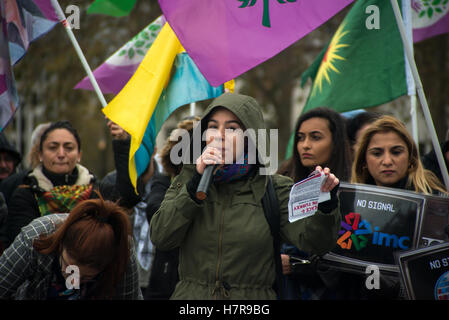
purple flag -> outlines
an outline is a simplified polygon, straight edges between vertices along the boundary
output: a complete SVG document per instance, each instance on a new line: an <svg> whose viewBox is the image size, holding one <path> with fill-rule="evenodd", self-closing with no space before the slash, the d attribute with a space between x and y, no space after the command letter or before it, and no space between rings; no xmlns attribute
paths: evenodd
<svg viewBox="0 0 449 320"><path fill-rule="evenodd" d="M58 22L57 17L50 0L1 0L0 5L1 9L0 14L0 131L5 127L13 115L18 106L18 98L12 68L24 55L29 47L30 43L50 31Z"/></svg>
<svg viewBox="0 0 449 320"><path fill-rule="evenodd" d="M17 107L18 99L14 81L10 59L7 32L7 26L5 16L5 10L3 1L0 2L0 130L1 132L11 118Z"/></svg>
<svg viewBox="0 0 449 320"><path fill-rule="evenodd" d="M50 0L5 0L5 18L8 26L7 33L7 37L9 41L10 52L12 65L16 64L23 56L29 47L30 43L50 31L58 22L55 10L53 8Z"/></svg>
<svg viewBox="0 0 449 320"><path fill-rule="evenodd" d="M354 0L229 0L223 1L201 0L158 0L162 11L181 43L200 70L212 86L217 86L236 77L272 57L303 37L322 24Z"/></svg>
<svg viewBox="0 0 449 320"><path fill-rule="evenodd" d="M411 0L413 31L413 41L418 42L440 34L449 32L449 0L432 1L416 0Z"/></svg>
<svg viewBox="0 0 449 320"><path fill-rule="evenodd" d="M135 36L118 50L94 71L93 73L102 92L118 94L130 79L137 69L141 62L162 28L166 21L164 16L160 16ZM74 89L80 89L93 90L93 87L88 77L86 77L76 85Z"/></svg>

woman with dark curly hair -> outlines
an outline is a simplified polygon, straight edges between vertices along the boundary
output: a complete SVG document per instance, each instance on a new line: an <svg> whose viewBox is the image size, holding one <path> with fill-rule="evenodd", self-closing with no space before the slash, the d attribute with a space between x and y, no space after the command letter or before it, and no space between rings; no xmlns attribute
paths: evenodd
<svg viewBox="0 0 449 320"><path fill-rule="evenodd" d="M36 218L54 213L67 213L78 203L86 199L97 198L95 190L99 191L106 199L116 201L125 208L131 208L139 202L139 197L135 193L129 177L128 162L130 139L112 139L117 177L113 183L99 182L89 170L80 164L82 155L81 146L81 139L69 121L58 121L51 124L42 134L39 145L39 156L40 164L27 174L22 183L14 192L8 206L9 211L6 226L6 232L7 246L11 243L23 227Z"/></svg>

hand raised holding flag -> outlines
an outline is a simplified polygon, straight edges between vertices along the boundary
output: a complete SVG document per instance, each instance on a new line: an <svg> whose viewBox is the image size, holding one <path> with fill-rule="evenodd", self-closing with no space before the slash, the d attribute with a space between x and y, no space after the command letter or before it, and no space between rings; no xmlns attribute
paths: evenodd
<svg viewBox="0 0 449 320"><path fill-rule="evenodd" d="M119 125L108 119L107 124L107 125L110 131L110 133L113 139L121 140L125 140L129 139L130 135L121 127Z"/></svg>

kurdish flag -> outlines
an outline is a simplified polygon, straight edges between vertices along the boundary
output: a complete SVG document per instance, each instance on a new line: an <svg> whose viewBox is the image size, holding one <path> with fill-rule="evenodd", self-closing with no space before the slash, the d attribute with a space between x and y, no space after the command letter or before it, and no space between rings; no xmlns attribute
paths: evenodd
<svg viewBox="0 0 449 320"><path fill-rule="evenodd" d="M328 45L320 54L310 67L302 74L302 87L310 76L313 80L313 84L303 112L319 106L326 106L341 112L376 106L385 103L403 95L407 94L406 62L402 42L390 1L378 0L370 0L366 1L356 1L341 24ZM371 28L367 22L368 15L365 8L373 4L379 8L379 28Z"/></svg>
<svg viewBox="0 0 449 320"><path fill-rule="evenodd" d="M91 4L87 10L87 13L90 14L95 13L108 15L116 17L127 16L134 7L137 0L97 0Z"/></svg>
<svg viewBox="0 0 449 320"><path fill-rule="evenodd" d="M413 28L413 41L418 42L440 34L449 32L449 0L411 0Z"/></svg>
<svg viewBox="0 0 449 320"><path fill-rule="evenodd" d="M104 114L130 134L131 138L131 145L129 157L129 163L130 179L136 189L137 179L146 169L149 163L155 144L156 137L162 125L171 113L179 107L186 104L219 96L224 92L224 86L212 87L207 81L184 50L176 36L168 24L165 24L137 70L130 80L120 92L103 110ZM170 74L174 65L174 70L172 78Z"/></svg>
<svg viewBox="0 0 449 320"><path fill-rule="evenodd" d="M50 0L1 0L0 3L0 132L6 126L18 108L19 100L15 85L13 67L25 54L32 42L49 32L57 23L59 22Z"/></svg>
<svg viewBox="0 0 449 320"><path fill-rule="evenodd" d="M111 93L118 94L130 79L136 71L149 49L152 45L166 21L164 16L160 16L143 29L129 41L120 48L93 72L99 86L103 93ZM88 77L84 77L74 88L79 89L94 90Z"/></svg>
<svg viewBox="0 0 449 320"><path fill-rule="evenodd" d="M227 0L223 1L213 0L159 0L160 6L165 17L188 53L210 84L214 86L220 85L236 77L272 57L306 35L329 19L354 0Z"/></svg>

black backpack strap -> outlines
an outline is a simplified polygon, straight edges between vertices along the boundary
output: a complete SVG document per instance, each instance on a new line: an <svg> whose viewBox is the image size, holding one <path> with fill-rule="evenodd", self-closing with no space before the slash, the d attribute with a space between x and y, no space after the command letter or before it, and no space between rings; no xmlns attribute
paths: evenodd
<svg viewBox="0 0 449 320"><path fill-rule="evenodd" d="M274 255L276 271L276 281L278 294L281 300L283 299L283 290L282 269L282 265L280 253L280 247L281 243L280 238L280 217L278 200L275 191L271 176L268 176L268 182L267 189L262 199L262 204L264 211L265 216L270 227L270 229L273 239Z"/></svg>

